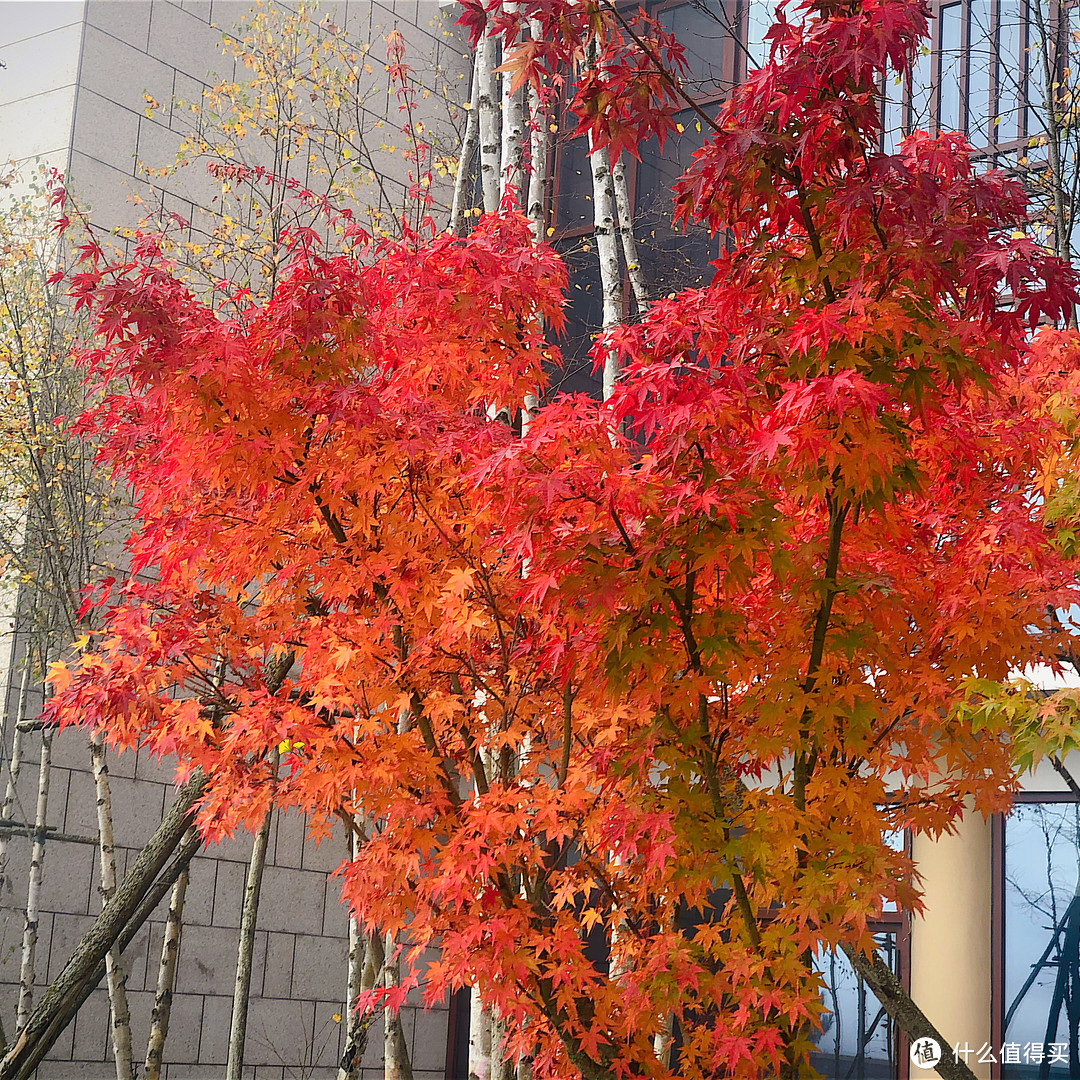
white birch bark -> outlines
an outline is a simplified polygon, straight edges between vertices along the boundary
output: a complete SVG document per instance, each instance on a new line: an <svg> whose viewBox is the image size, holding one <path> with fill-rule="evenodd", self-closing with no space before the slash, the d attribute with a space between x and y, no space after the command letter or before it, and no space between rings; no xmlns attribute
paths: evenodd
<svg viewBox="0 0 1080 1080"><path fill-rule="evenodd" d="M594 225L593 240L596 246L599 264L603 304L603 330L607 332L621 321L623 316L623 291L616 233L614 189L607 148L591 149L590 158L593 191ZM611 349L605 359L603 374L603 399L607 400L613 391L619 375L618 356Z"/></svg>
<svg viewBox="0 0 1080 1080"><path fill-rule="evenodd" d="M500 130L498 110L498 92L495 72L497 43L494 37L485 32L477 52L477 96L480 150L480 166L484 208L485 212L495 212L499 206Z"/></svg>
<svg viewBox="0 0 1080 1080"><path fill-rule="evenodd" d="M483 1008L478 992L473 988L470 993L469 1063L468 1061L469 1080L491 1080L492 1044L492 1019L490 1010Z"/></svg>
<svg viewBox="0 0 1080 1080"><path fill-rule="evenodd" d="M164 1046L170 1022L173 991L182 931L182 917L190 871L185 867L173 885L158 970L155 999L145 1061L145 1080L160 1080Z"/></svg>
<svg viewBox="0 0 1080 1080"><path fill-rule="evenodd" d="M24 658L12 742L12 752L8 768L3 802L0 806L0 820L8 821L12 819L16 801L18 780L21 769L23 734L19 725L25 713L33 664L29 650ZM5 884L9 851L8 847L11 834L6 831L0 834L0 895Z"/></svg>
<svg viewBox="0 0 1080 1080"><path fill-rule="evenodd" d="M116 888L116 868L110 786L103 734L97 733L90 742L92 770L95 784L99 841L100 891L103 907L112 898ZM111 1037L117 1080L131 1080L133 1073L133 1062L130 1019L126 990L126 978L118 948L114 945L106 955L106 974L111 1017Z"/></svg>
<svg viewBox="0 0 1080 1080"><path fill-rule="evenodd" d="M472 173L472 164L476 155L479 133L478 84L481 54L482 50L478 50L474 62L471 79L470 97L467 106L466 125L456 172L450 213L449 230L460 236L464 230L467 203L471 193L467 191Z"/></svg>
<svg viewBox="0 0 1080 1080"><path fill-rule="evenodd" d="M514 193L514 205L520 209L525 207L527 196L524 171L524 88L512 89L514 74L504 70L501 74L502 96L502 135L500 185L500 197L503 201L512 189ZM517 8L515 0L505 0L504 9L512 14Z"/></svg>
<svg viewBox="0 0 1080 1080"><path fill-rule="evenodd" d="M648 309L649 304L647 288L638 256L626 175L625 157L621 154L612 169L612 182L618 217L618 234L638 317L643 316Z"/></svg>
<svg viewBox="0 0 1080 1080"><path fill-rule="evenodd" d="M413 1080L410 1057L399 1010L384 1009L384 1080ZM396 952L396 941L392 935L387 935L385 947L385 959L383 965L384 983L386 987L396 986L400 978L400 966L393 954Z"/></svg>
<svg viewBox="0 0 1080 1080"><path fill-rule="evenodd" d="M367 1044L369 1031L375 1015L370 1011L361 1016L354 1016L350 1010L351 1029L347 1037L345 1052L339 1067L337 1080L358 1080L362 1060ZM360 949L363 955L359 985L359 992L371 991L382 979L385 954L381 937L377 934L365 935L355 921L360 939Z"/></svg>
<svg viewBox="0 0 1080 1080"><path fill-rule="evenodd" d="M247 1024L253 951L260 893L273 811L272 806L266 813L254 841L246 880L242 912L226 1074L226 1080L241 1080Z"/></svg>
<svg viewBox="0 0 1080 1080"><path fill-rule="evenodd" d="M40 897L45 851L45 836L51 764L52 732L43 729L40 761L38 791L35 815L35 825L25 913L20 972L20 987L16 1029L20 1032L29 1019L32 1011L35 960L40 908Z"/></svg>
<svg viewBox="0 0 1080 1080"><path fill-rule="evenodd" d="M530 154L530 170L526 213L532 226L535 239L540 243L546 238L545 198L548 187L550 146L550 121L537 88L530 82L529 87ZM530 34L535 40L541 36L540 20L530 19Z"/></svg>

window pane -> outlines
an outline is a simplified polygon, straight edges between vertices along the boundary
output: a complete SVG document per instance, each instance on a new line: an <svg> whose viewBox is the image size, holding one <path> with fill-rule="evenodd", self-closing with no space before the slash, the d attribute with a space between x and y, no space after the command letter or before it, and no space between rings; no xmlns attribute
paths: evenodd
<svg viewBox="0 0 1080 1080"><path fill-rule="evenodd" d="M915 58L911 74L910 113L908 131L921 130L929 130L933 119L930 114L932 98L931 87L932 54L925 44Z"/></svg>
<svg viewBox="0 0 1080 1080"><path fill-rule="evenodd" d="M1049 1064L1050 1078L1070 1077L1070 1062L1079 1049L1075 1035L1070 1036L1069 1013L1080 994L1080 896L1076 895L1080 849L1080 803L1039 803L1018 805L1005 825L1005 1045L1020 1044L1019 1063L1002 1063L1002 1080L1016 1080L1037 1075L1040 1062L1032 1060L1032 1047L1038 1047Z"/></svg>
<svg viewBox="0 0 1080 1080"><path fill-rule="evenodd" d="M969 12L969 49L968 90L966 104L968 138L975 147L986 146L994 137L990 97L990 86L993 63L993 45L991 0L971 0Z"/></svg>
<svg viewBox="0 0 1080 1080"><path fill-rule="evenodd" d="M1049 19L1048 9L1049 5L1045 0L1029 0L1028 9L1028 37L1026 94L1027 112L1027 135L1031 137L1042 133L1047 129L1043 118L1046 116L1046 84L1044 66L1046 55L1044 43L1039 34L1035 17L1032 9L1035 2L1043 5L1044 18Z"/></svg>
<svg viewBox="0 0 1080 1080"><path fill-rule="evenodd" d="M818 1051L811 1053L810 1062L815 1070L831 1080L867 1080L871 1078L890 1078L894 1076L896 1037L894 1026L873 994L856 974L842 953L828 952L814 963L823 980L822 1003L828 1012L823 1018L823 1028L814 1039ZM875 934L874 938L882 957L894 972L899 973L899 953L895 932L888 931Z"/></svg>
<svg viewBox="0 0 1080 1080"><path fill-rule="evenodd" d="M882 124L883 124L883 150L887 153L895 153L903 134L903 101L904 89L902 79L887 74L884 84Z"/></svg>
<svg viewBox="0 0 1080 1080"><path fill-rule="evenodd" d="M588 150L588 140L584 137L561 139L559 145L557 182L554 197L555 221L560 228L571 228L593 225L592 176Z"/></svg>
<svg viewBox="0 0 1080 1080"><path fill-rule="evenodd" d="M723 0L695 0L695 3L685 3L662 9L657 14L657 21L684 46L689 73L685 76L688 89L699 95L711 95L723 91L722 74L723 53L728 32Z"/></svg>
<svg viewBox="0 0 1080 1080"><path fill-rule="evenodd" d="M940 77L939 84L939 104L937 128L942 131L958 131L961 127L961 88L964 81L964 57L962 51L962 3L954 3L941 7L939 18Z"/></svg>
<svg viewBox="0 0 1080 1080"><path fill-rule="evenodd" d="M760 67L768 58L770 44L765 42L765 35L771 28L774 22L774 0L748 0L744 8L745 14L745 39L747 50L746 64L748 68Z"/></svg>
<svg viewBox="0 0 1080 1080"><path fill-rule="evenodd" d="M1020 0L999 0L998 60L997 65L998 98L996 112L998 127L998 142L1009 142L1023 136L1022 98L1020 82L1024 68L1026 44L1026 25L1021 16Z"/></svg>

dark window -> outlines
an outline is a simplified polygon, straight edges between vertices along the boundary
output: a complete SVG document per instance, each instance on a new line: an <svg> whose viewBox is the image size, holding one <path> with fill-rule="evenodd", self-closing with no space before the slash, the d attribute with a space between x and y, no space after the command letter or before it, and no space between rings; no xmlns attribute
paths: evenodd
<svg viewBox="0 0 1080 1080"><path fill-rule="evenodd" d="M695 96L710 97L725 91L722 68L725 52L725 39L729 36L727 19L722 0L694 0L658 8L655 13L656 20L683 45L688 71L684 76L684 86Z"/></svg>

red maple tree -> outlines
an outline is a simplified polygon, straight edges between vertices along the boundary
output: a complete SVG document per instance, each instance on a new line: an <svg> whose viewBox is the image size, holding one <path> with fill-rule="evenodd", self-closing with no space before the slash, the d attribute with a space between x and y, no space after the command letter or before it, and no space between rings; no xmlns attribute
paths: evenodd
<svg viewBox="0 0 1080 1080"><path fill-rule="evenodd" d="M97 313L102 344L85 357L91 376L118 388L85 422L139 499L129 578L94 593L105 627L78 661L54 671L53 718L101 725L117 745L139 744L210 777L199 821L208 839L258 822L270 803L304 809L320 833L340 820L361 842L342 874L344 894L366 926L408 935L412 974L386 995L392 1007L422 978L428 1000L468 984L508 1023L507 1054L529 1055L538 1076L668 1075L676 1066L654 1040L674 1014L682 1076L750 1075L799 1066L822 1008L812 960L824 948L869 949L867 925L888 901L918 910L910 860L888 841L900 829L939 833L967 807L1001 808L1013 787L1009 730L999 713L967 707L1018 667L1056 660L1066 642L1055 612L1076 602L1076 566L1045 506L1070 429L1060 404L1080 365L1076 336L1035 327L1061 318L1076 299L1072 273L1023 237L1024 201L1015 181L975 169L960 136L912 134L895 154L881 153L880 84L891 71L907 72L928 23L917 0L808 0L797 23L779 13L768 62L733 93L676 193L681 215L727 237L712 284L671 297L596 345L620 352L624 375L610 401L555 397L520 432L488 418L544 386L566 277L559 261L514 215L484 217L469 238L415 237L373 249L369 264L299 252L271 302L237 322L221 319L177 283L149 240L128 264L110 266L91 253L75 291ZM601 57L577 86L579 112L600 140L629 146L666 123L675 85L655 64L678 53L658 32L591 5L521 0L512 19L540 19L546 34L510 59L527 79L597 44ZM587 954L589 932L604 933L606 963Z"/></svg>

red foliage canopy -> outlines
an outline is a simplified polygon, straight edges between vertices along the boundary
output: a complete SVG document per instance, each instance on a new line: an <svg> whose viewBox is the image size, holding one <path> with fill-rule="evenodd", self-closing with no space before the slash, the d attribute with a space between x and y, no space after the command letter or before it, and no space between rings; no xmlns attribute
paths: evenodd
<svg viewBox="0 0 1080 1080"><path fill-rule="evenodd" d="M653 1038L673 1012L682 1032L681 1075L752 1074L803 1054L820 1005L809 955L841 942L864 948L883 899L918 908L909 860L886 841L898 829L945 830L966 805L1001 807L1013 786L1008 732L998 714L967 708L988 685L1033 662L1054 663L1064 642L1053 611L1077 602L1076 566L1056 540L1045 498L1070 432L1062 405L1080 359L1076 336L1034 328L1075 303L1073 274L1021 236L1025 206L1018 186L997 172L976 173L960 137L913 134L895 156L881 153L877 87L889 65L906 71L927 21L914 0L806 4L800 24L778 19L771 60L735 92L677 192L680 213L730 237L711 285L674 296L596 346L621 352L625 374L609 402L556 397L520 433L488 417L542 386L565 281L560 261L514 217L487 216L469 238L384 245L369 264L300 254L269 305L227 322L185 292L150 248L122 267L89 261L76 291L97 312L103 343L85 357L93 377L119 387L86 423L139 498L130 577L96 594L106 627L77 662L54 671L53 718L103 725L113 743L142 745L211 777L200 820L208 839L259 821L269 803L305 809L319 833L341 819L362 841L342 873L344 893L366 925L406 934L414 973L387 996L394 1005L422 974L428 999L468 983L509 1022L509 1052L531 1054L538 1075L665 1075ZM594 35L609 51L590 77L614 93L640 58L602 9L558 0L521 0L516 18L539 17L550 31L522 62L525 75L568 61ZM650 92L589 97L612 142L654 125L666 81ZM585 932L602 927L612 956L604 971L586 957ZM678 922L691 908L702 916L692 936Z"/></svg>

